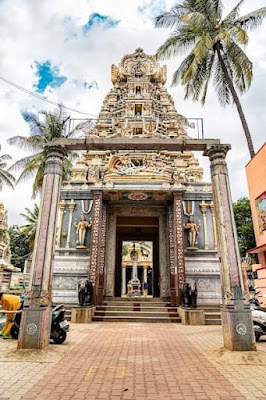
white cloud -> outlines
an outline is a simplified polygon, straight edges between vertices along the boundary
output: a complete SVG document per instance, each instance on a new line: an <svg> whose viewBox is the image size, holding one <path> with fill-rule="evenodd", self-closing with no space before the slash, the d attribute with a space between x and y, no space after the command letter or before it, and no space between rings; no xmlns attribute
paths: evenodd
<svg viewBox="0 0 266 400"><path fill-rule="evenodd" d="M157 12L152 8L150 18L146 11L145 16L139 12L139 8L151 1L133 0L100 0L96 1L88 0L48 0L44 1L24 0L7 0L0 3L0 34L2 38L0 52L0 75L31 90L36 82L36 77L31 66L35 61L42 62L49 60L60 69L60 73L68 78L61 87L54 89L46 89L45 94L52 100L91 114L98 114L103 100L111 86L110 75L110 65L119 63L124 54L133 52L137 47L142 47L148 53L152 54L171 32L154 29L152 19ZM233 148L228 157L232 189L234 199L247 194L247 188L244 168L249 159L247 147L237 113L233 106L224 109L218 104L214 90L210 90L206 105L203 109L199 104L183 100L183 88L169 88L179 112L187 116L204 118L205 136L219 138L224 142L230 142ZM266 94L264 89L266 77L265 46L266 22L263 27L250 34L250 43L246 50L255 64L255 75L253 85L249 92L241 98L257 150L265 140L264 128L266 121L264 107ZM6 139L17 134L28 134L28 128L20 113L24 109L53 109L48 104L25 94L0 81L0 139L3 151L11 154L15 161L26 154L20 150L7 145ZM24 222L19 215L27 206L31 207L31 182L17 186L14 192L6 190L0 193L0 201L3 201L9 210L11 224ZM85 36L81 34L82 26L88 22L89 16L93 13L98 13L120 21L116 27L106 30L96 27ZM243 12L264 6L264 0L247 1ZM167 63L168 67L168 87L170 86L171 76L178 64L178 59ZM153 5L158 6L158 13L164 5L168 9L176 3L172 0L157 1ZM82 83L96 81L99 89L88 90ZM227 0L226 7L235 5L235 1ZM70 113L77 118L79 114Z"/></svg>

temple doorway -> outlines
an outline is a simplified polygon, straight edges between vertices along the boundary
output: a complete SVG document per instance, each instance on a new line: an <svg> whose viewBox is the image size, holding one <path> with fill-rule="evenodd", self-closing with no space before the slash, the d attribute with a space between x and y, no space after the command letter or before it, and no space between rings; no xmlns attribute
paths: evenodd
<svg viewBox="0 0 266 400"><path fill-rule="evenodd" d="M160 297L159 284L159 219L155 217L117 217L116 248L115 290L115 296L120 297ZM131 284L133 278L136 278L135 283L139 281L138 286L133 294L134 289Z"/></svg>

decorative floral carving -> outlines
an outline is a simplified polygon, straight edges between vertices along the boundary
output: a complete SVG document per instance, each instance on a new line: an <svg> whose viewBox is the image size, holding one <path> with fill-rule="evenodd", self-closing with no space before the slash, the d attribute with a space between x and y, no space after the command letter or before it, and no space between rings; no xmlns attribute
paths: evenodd
<svg viewBox="0 0 266 400"><path fill-rule="evenodd" d="M176 245L177 249L176 250L177 268L178 282L180 288L182 285L185 281L185 271L184 252L184 248L183 227L183 223L182 204L182 200L178 198L174 197L174 208L175 216L174 214L175 222L175 227Z"/></svg>
<svg viewBox="0 0 266 400"><path fill-rule="evenodd" d="M90 265L89 276L89 280L95 284L96 278L98 260L99 242L100 235L101 219L102 199L101 194L96 194L94 197L93 220L92 224L91 247Z"/></svg>

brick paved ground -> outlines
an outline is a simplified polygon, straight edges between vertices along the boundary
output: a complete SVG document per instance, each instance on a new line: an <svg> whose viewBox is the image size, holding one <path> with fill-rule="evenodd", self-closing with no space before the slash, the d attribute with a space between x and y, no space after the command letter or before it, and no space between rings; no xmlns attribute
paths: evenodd
<svg viewBox="0 0 266 400"><path fill-rule="evenodd" d="M51 400L88 399L128 400L187 399L222 399L227 400L253 399L266 400L266 342L260 342L257 353L241 353L221 352L221 327L212 326L190 327L177 324L92 323L88 325L72 325L67 342L60 346L51 345L47 351L15 351L15 342L0 340L0 400L14 400L47 399Z"/></svg>

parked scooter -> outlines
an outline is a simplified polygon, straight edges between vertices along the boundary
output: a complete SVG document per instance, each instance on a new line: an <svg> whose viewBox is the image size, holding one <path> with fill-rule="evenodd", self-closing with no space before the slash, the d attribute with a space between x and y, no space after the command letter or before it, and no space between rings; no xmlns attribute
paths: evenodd
<svg viewBox="0 0 266 400"><path fill-rule="evenodd" d="M51 329L50 338L57 344L61 344L65 341L69 327L68 321L66 320L64 315L65 313L64 305L62 303L61 305L55 306L52 310L52 314ZM18 339L21 320L21 313L17 313L14 319L14 324L12 327L10 332L12 337L15 339ZM23 303L22 303L19 310L23 310Z"/></svg>
<svg viewBox="0 0 266 400"><path fill-rule="evenodd" d="M253 297L250 301L250 305L252 313L253 323L255 335L256 342L258 342L261 336L266 335L266 308L261 307L261 303L259 301L256 297L256 295L260 293L259 292L255 292Z"/></svg>

